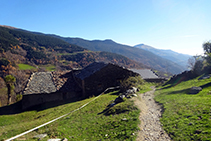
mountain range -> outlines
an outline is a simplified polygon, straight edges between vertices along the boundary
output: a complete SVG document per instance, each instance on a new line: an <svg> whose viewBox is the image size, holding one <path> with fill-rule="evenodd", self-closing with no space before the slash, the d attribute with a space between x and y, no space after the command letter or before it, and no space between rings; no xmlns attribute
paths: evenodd
<svg viewBox="0 0 211 141"><path fill-rule="evenodd" d="M69 43L77 45L85 48L89 50L96 51L103 51L110 52L123 55L133 60L144 64L145 65L150 67L150 68L164 72L169 72L173 74L177 74L187 69L183 66L176 63L169 59L167 59L161 56L157 55L152 52L141 48L135 47L130 46L117 43L109 39L105 40L92 40L92 41L79 38L62 37L55 35L50 35L59 38Z"/></svg>
<svg viewBox="0 0 211 141"><path fill-rule="evenodd" d="M139 44L134 46L135 47L149 51L161 57L169 60L175 63L180 65L181 66L185 69L188 69L187 65L188 63L188 59L193 56L185 54L178 53L174 51L170 50L159 49L143 44Z"/></svg>
<svg viewBox="0 0 211 141"><path fill-rule="evenodd" d="M0 47L6 51L8 50L7 48L8 44L7 41L12 42L15 44L20 44L21 49L26 50L27 54L25 57L29 60L36 63L41 59L46 58L48 61L53 56L54 60L59 58L59 60L64 59L68 61L76 62L79 66L83 67L94 61L102 61L116 63L127 67L148 68L168 73L177 74L185 70L186 70L185 64L186 65L185 61L189 57L169 50L159 50L143 44L141 44L134 46L130 46L117 43L114 41L109 39L105 40L87 40L80 38L63 37L55 35L49 34L45 34L37 32L32 32L21 29L6 26L1 28L7 29L10 34L5 34L8 36L2 37L3 31L0 36L2 42ZM68 63L66 61L63 65ZM88 53L88 59L86 59ZM83 61L86 60L86 62Z"/></svg>

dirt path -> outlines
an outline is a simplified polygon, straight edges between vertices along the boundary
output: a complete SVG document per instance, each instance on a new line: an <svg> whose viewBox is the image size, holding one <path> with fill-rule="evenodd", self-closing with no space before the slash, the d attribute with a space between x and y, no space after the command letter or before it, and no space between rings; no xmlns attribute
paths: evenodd
<svg viewBox="0 0 211 141"><path fill-rule="evenodd" d="M140 131L138 133L137 141L168 141L172 140L170 138L165 132L162 128L159 118L161 117L161 108L154 100L154 95L155 87L152 87L152 91L147 92L143 94L139 94L137 98L135 98L135 103L141 111L139 119L140 119L141 123L139 126L140 127Z"/></svg>

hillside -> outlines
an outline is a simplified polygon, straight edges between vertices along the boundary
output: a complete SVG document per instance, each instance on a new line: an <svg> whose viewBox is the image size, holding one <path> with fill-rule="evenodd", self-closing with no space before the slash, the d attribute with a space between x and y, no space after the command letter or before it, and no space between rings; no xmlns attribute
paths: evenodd
<svg viewBox="0 0 211 141"><path fill-rule="evenodd" d="M162 114L161 121L163 127L173 140L176 141L186 140L188 141L192 140L203 141L211 141L211 108L210 110L211 104L211 78L206 77L199 77L192 79L184 81L185 76L180 76L178 77L174 77L175 81L170 81L161 87L156 91L156 95L155 100L163 105L164 109L164 113ZM190 94L190 87L200 87L203 89L197 94Z"/></svg>
<svg viewBox="0 0 211 141"><path fill-rule="evenodd" d="M14 28L6 26L0 26L0 92L0 106L6 105L5 104L7 92L6 86L3 78L9 74L13 75L16 79L15 88L15 92L12 97L12 101L15 102L16 100L16 94L20 94L24 87L26 83L28 78L32 72L41 71L55 71L69 70L73 68L81 68L86 66L91 63L100 61L114 63L127 68L146 68L146 66L140 63L138 63L124 56L118 54L105 52L100 52L90 51L80 46L68 43L60 39L43 34L42 33L36 34L32 32Z"/></svg>
<svg viewBox="0 0 211 141"><path fill-rule="evenodd" d="M184 70L187 70L188 69L187 65L188 67L188 60L191 56L190 55L178 53L171 50L157 49L147 45L143 44L139 44L134 46L135 47L149 51L161 57L169 60L173 62L178 64L183 67Z"/></svg>
<svg viewBox="0 0 211 141"><path fill-rule="evenodd" d="M25 140L29 141L33 140L39 140L32 138L36 135L41 134L47 134L47 136L42 140L46 140L50 138L66 138L73 141L88 140L123 140L128 141L135 140L138 129L138 125L139 121L138 119L140 111L134 105L133 100L125 100L124 102L117 104L110 108L108 108L111 101L118 97L118 90L110 93L105 94L94 100L97 97L87 98L89 99L75 101L76 99L72 100L67 103L61 103L59 106L54 103L47 103L52 106L47 108L47 104L41 105L39 109L17 113L16 114L0 115L0 140L4 140L12 137L56 118L65 114L69 113L70 114L48 125L36 130L17 139L18 140ZM8 110L9 107L0 107L0 111L3 110ZM87 102L92 102L88 104L89 105L84 106ZM15 106L17 107L17 105L10 105L10 107ZM83 105L83 109L75 110L82 107Z"/></svg>
<svg viewBox="0 0 211 141"><path fill-rule="evenodd" d="M95 51L103 51L115 53L123 55L131 59L144 64L156 70L162 71L165 72L169 72L175 74L182 72L184 69L179 65L169 60L163 58L148 51L141 49L125 45L119 44L111 40L103 40L105 41L98 40L94 40L92 41L86 40L79 38L66 38L54 35L50 35L59 38L72 44L75 44L90 50Z"/></svg>

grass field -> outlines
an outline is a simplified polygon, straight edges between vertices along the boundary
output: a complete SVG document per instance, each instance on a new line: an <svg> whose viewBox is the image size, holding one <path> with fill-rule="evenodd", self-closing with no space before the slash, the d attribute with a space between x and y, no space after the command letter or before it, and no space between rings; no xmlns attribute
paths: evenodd
<svg viewBox="0 0 211 141"><path fill-rule="evenodd" d="M55 71L56 69L57 68L53 65L49 65L45 67L47 69L45 70L51 71Z"/></svg>
<svg viewBox="0 0 211 141"><path fill-rule="evenodd" d="M201 141L201 140L206 141L211 141L211 78L202 80L200 80L196 79L181 82L180 84L170 84L160 88L160 90L157 90L155 100L163 104L164 112L161 119L164 128L170 136L174 141L188 141L192 140ZM188 94L189 88L194 86L202 86L203 90L197 94L193 95L194 94Z"/></svg>
<svg viewBox="0 0 211 141"><path fill-rule="evenodd" d="M30 65L26 64L18 64L19 69L21 70L25 70L36 69L36 68Z"/></svg>
<svg viewBox="0 0 211 141"><path fill-rule="evenodd" d="M71 114L66 117L22 137L25 140L38 140L32 138L35 134L46 133L49 135L43 140L47 140L47 138L66 138L70 140L127 140L135 140L139 122L138 117L140 111L136 108L131 100L127 100L123 102L116 105L108 110L105 110L110 102L118 96L114 93L105 94L100 97L85 107L78 111ZM48 109L39 111L29 111L17 114L9 115L0 115L0 140L6 139L21 133L25 131L35 127L43 123L53 119L61 115L68 113L73 110L78 108L94 98L90 98L80 101L74 102Z"/></svg>

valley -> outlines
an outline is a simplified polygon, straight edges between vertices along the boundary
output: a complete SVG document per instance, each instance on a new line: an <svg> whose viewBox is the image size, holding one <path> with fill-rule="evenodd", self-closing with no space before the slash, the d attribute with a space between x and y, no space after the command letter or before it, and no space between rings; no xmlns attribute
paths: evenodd
<svg viewBox="0 0 211 141"><path fill-rule="evenodd" d="M68 113L68 115L48 125L35 130L34 131L19 138L18 140L41 140L33 137L40 134L47 134L43 140L61 138L66 138L70 140L143 140L173 140L211 140L211 108L211 94L210 42L203 43L204 55L195 59L191 71L186 71L185 65L178 63L182 60L187 60L189 56L180 54L170 51L158 50L149 46L141 44L134 47L117 43L111 40L87 40L80 38L61 37L56 35L33 32L6 26L0 26L0 140L5 140L58 117ZM132 70L139 70L144 69L153 74L154 78L162 78L163 81L155 82L147 82L144 76L140 77L140 75ZM103 92L106 88L116 86L119 88L108 92ZM129 90L138 88L140 90L129 95ZM198 89L197 93L191 93L194 88ZM147 126L148 121L151 127Z"/></svg>

